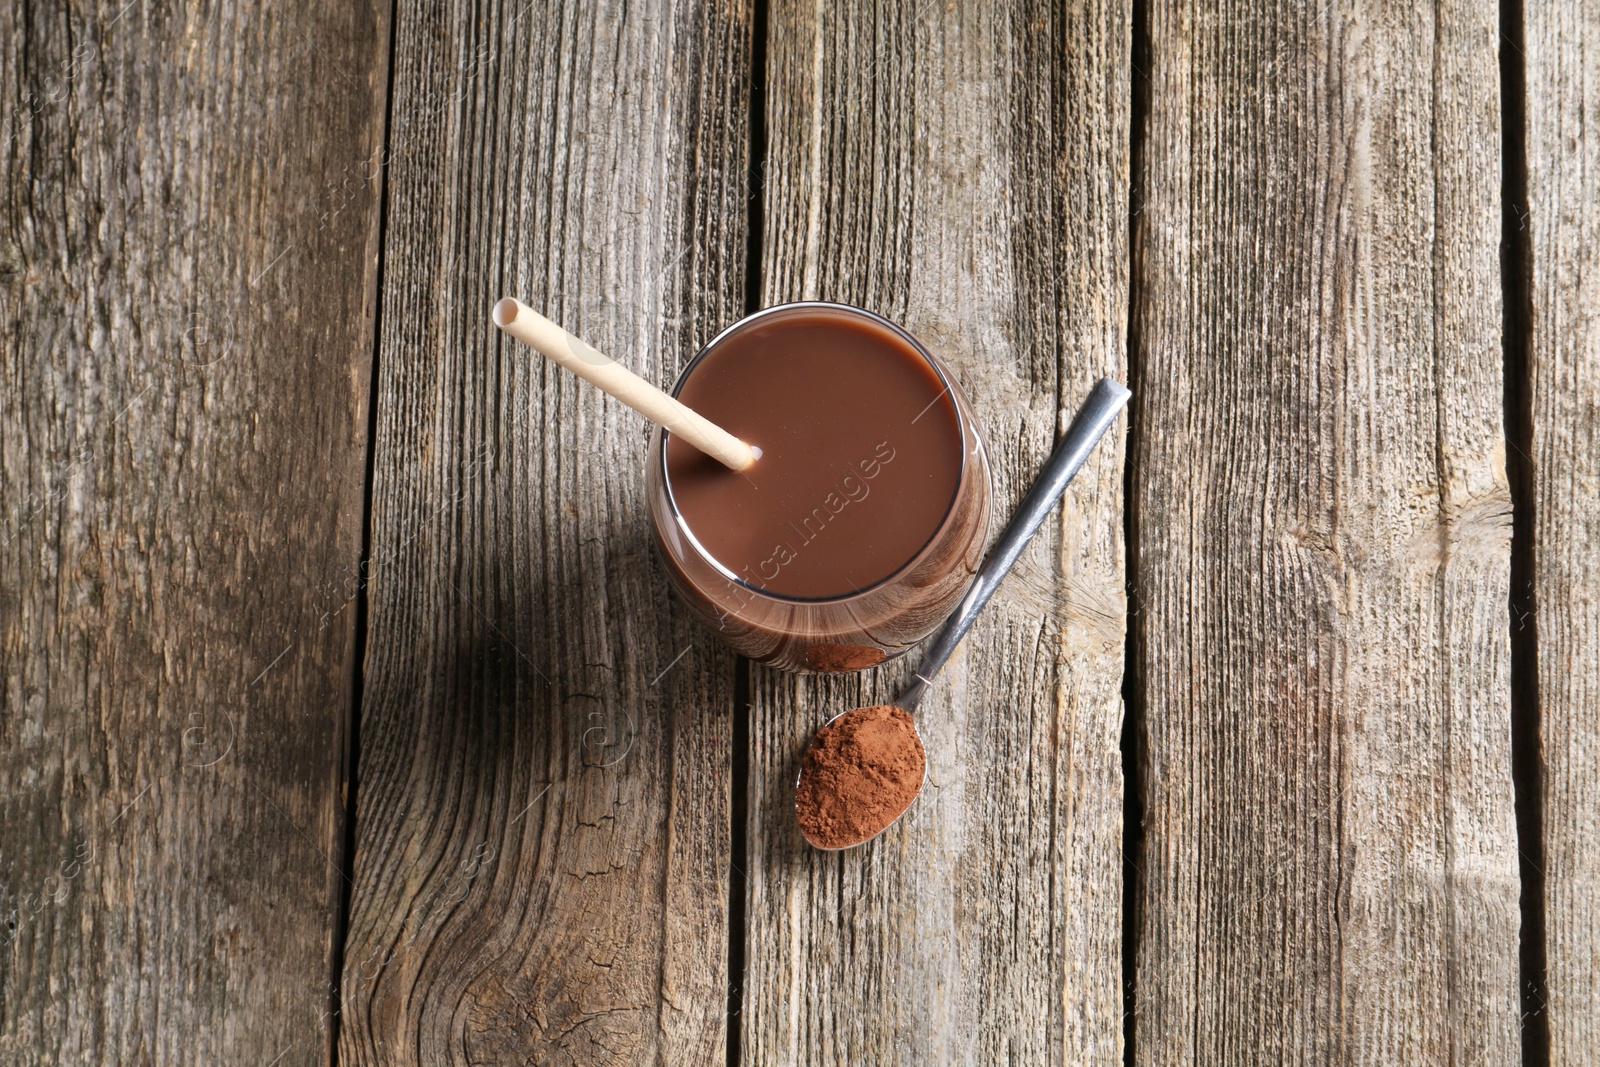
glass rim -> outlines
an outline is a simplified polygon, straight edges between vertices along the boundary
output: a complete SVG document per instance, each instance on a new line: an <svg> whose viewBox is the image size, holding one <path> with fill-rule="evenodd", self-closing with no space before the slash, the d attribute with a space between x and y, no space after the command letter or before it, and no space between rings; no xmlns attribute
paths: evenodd
<svg viewBox="0 0 1600 1067"><path fill-rule="evenodd" d="M746 315L725 328L700 348L680 372L669 394L675 397L703 358L731 335L757 321L780 314L802 310L825 310L858 317L893 333L907 343L944 387L939 396L949 396L958 431L958 470L952 494L932 532L909 558L883 577L849 593L828 596L806 597L772 591L746 580L724 565L700 542L677 505L667 464L667 442L672 434L664 427L660 427L659 472L672 521L700 558L725 579L759 597L795 605L839 605L869 595L909 573L917 567L950 524L970 469L967 437L976 433L960 402L958 388L935 356L903 327L872 311L833 301L809 300L777 304Z"/></svg>

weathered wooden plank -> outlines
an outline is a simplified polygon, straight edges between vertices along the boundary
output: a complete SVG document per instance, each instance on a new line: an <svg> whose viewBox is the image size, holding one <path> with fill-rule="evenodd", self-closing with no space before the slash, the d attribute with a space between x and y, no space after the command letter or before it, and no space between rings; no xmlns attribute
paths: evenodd
<svg viewBox="0 0 1600 1067"><path fill-rule="evenodd" d="M1 171L0 312L0 670L5 678L0 744L0 1059L9 1064L326 1063L342 837L341 757L352 682L353 613L338 611L359 564L378 214L374 183L356 171L382 138L387 4L145 5L5 5L0 11Z"/></svg>
<svg viewBox="0 0 1600 1067"><path fill-rule="evenodd" d="M1600 80L1600 10L1579 4L1527 4L1525 10L1526 133L1532 314L1529 354L1531 375L1534 590L1538 696L1542 723L1544 902L1550 1063L1578 1065L1600 1061L1600 568L1600 214Z"/></svg>
<svg viewBox="0 0 1600 1067"><path fill-rule="evenodd" d="M1120 438L1107 440L945 673L919 715L931 758L929 788L904 822L864 849L833 855L810 850L793 827L793 782L801 749L817 726L836 711L894 696L915 665L906 661L865 676L824 680L753 670L743 1059L768 1064L1121 1062L1120 913L1120 692L1124 639ZM1126 319L1126 210L1129 5L1115 0L1063 11L1016 4L775 4L770 14L763 300L821 297L857 303L897 319L946 359L982 414L994 466L998 530L1094 379L1121 371Z"/></svg>
<svg viewBox="0 0 1600 1067"><path fill-rule="evenodd" d="M639 417L566 373L500 339L487 320L494 299L514 293L663 385L709 336L742 313L750 11L702 2L532 5L399 5L381 317L368 658L361 723L356 878L345 972L341 1063L705 1063L721 1056L725 1040L730 739L734 662L674 604L648 537L642 462L649 429Z"/></svg>
<svg viewBox="0 0 1600 1067"><path fill-rule="evenodd" d="M1150 1064L1269 1062L1506 1063L1518 1057L1516 853L1510 763L1507 605L1510 517L1503 452L1496 7L1489 3L1263 3L1223 11L1184 3L1152 8L1150 115L1144 145L1138 259L1135 493L1146 819L1136 980L1136 1060Z"/></svg>

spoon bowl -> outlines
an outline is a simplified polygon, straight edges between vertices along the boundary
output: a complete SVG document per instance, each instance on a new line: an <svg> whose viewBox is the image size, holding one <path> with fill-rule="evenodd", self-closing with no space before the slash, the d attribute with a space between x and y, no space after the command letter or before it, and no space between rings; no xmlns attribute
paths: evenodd
<svg viewBox="0 0 1600 1067"><path fill-rule="evenodd" d="M816 849L833 851L856 847L872 840L898 820L921 793L927 778L927 754L911 714L897 705L872 705L844 711L821 726L805 751L796 785L796 817L803 837ZM874 731L879 732L878 759L865 750ZM885 749L901 758L891 761L881 757ZM846 757L829 762L822 758L824 753ZM846 801L866 801L853 806Z"/></svg>
<svg viewBox="0 0 1600 1067"><path fill-rule="evenodd" d="M920 794L927 777L927 756L913 714L935 677L1028 544L1131 394L1111 377L1099 381L989 553L965 596L932 641L909 687L891 704L856 708L833 717L818 730L804 753L796 783L795 817L807 842L820 849L834 851L865 845L897 822ZM907 779L912 756L922 765L914 785ZM852 810L851 801L860 803L860 810Z"/></svg>

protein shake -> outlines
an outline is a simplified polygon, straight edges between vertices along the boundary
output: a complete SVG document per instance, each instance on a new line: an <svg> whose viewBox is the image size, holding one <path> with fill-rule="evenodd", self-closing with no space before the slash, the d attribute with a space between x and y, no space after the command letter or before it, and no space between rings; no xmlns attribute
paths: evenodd
<svg viewBox="0 0 1600 1067"><path fill-rule="evenodd" d="M735 472L658 429L648 462L652 521L673 582L696 613L736 649L754 658L789 668L853 671L907 650L942 620L967 586L984 546L990 495L988 461L969 406L942 365L903 330L870 313L836 304L808 303L773 307L739 322L709 344L683 372L673 395L762 452L749 471Z"/></svg>

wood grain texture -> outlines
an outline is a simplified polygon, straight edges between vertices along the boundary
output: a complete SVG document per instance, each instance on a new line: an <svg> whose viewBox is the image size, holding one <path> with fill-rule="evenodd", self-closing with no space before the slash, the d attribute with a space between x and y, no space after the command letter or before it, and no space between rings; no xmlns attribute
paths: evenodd
<svg viewBox="0 0 1600 1067"><path fill-rule="evenodd" d="M741 1049L745 1062L762 1064L1121 1063L1120 693L1125 623L1121 535L1121 432L1103 444L918 712L931 763L928 788L904 821L866 848L830 855L808 848L793 825L793 782L803 744L832 713L893 697L916 664L904 661L865 676L821 680L752 669L746 952ZM995 533L1096 378L1121 372L1125 332L1129 7L1119 1L1067 9L913 1L872 5L776 3L770 12L763 302L818 297L859 304L901 322L947 362L981 414L995 471Z"/></svg>
<svg viewBox="0 0 1600 1067"><path fill-rule="evenodd" d="M1184 3L1152 7L1150 112L1139 184L1135 493L1146 825L1137 952L1135 1058L1139 1063L1509 1063L1519 1058L1517 982L1518 889L1510 759L1507 609L1510 521L1502 432L1499 134L1496 9L1488 3L1265 3L1222 11Z"/></svg>
<svg viewBox="0 0 1600 1067"><path fill-rule="evenodd" d="M10 4L0 10L0 174L0 670L5 681L0 750L0 1059L9 1064L326 1063L331 1050L331 979L340 879L342 745L350 707L353 627L341 590L358 568L378 215L374 184L354 172L382 138L386 5L307 2L286 5Z"/></svg>
<svg viewBox="0 0 1600 1067"><path fill-rule="evenodd" d="M355 888L345 962L341 1064L707 1062L722 1056L725 1044L729 790L733 660L674 603L649 539L642 466L649 428L635 413L499 335L488 318L495 299L512 294L665 387L700 344L738 317L742 309L750 19L748 10L704 3L535 4L401 4L397 15L381 314L368 651L360 737Z"/></svg>
<svg viewBox="0 0 1600 1067"><path fill-rule="evenodd" d="M1532 317L1529 355L1532 387L1534 535L1538 691L1542 729L1546 960L1551 1064L1574 1065L1600 1062L1600 569L1600 255L1600 79L1600 14L1592 6L1527 4L1524 29Z"/></svg>

